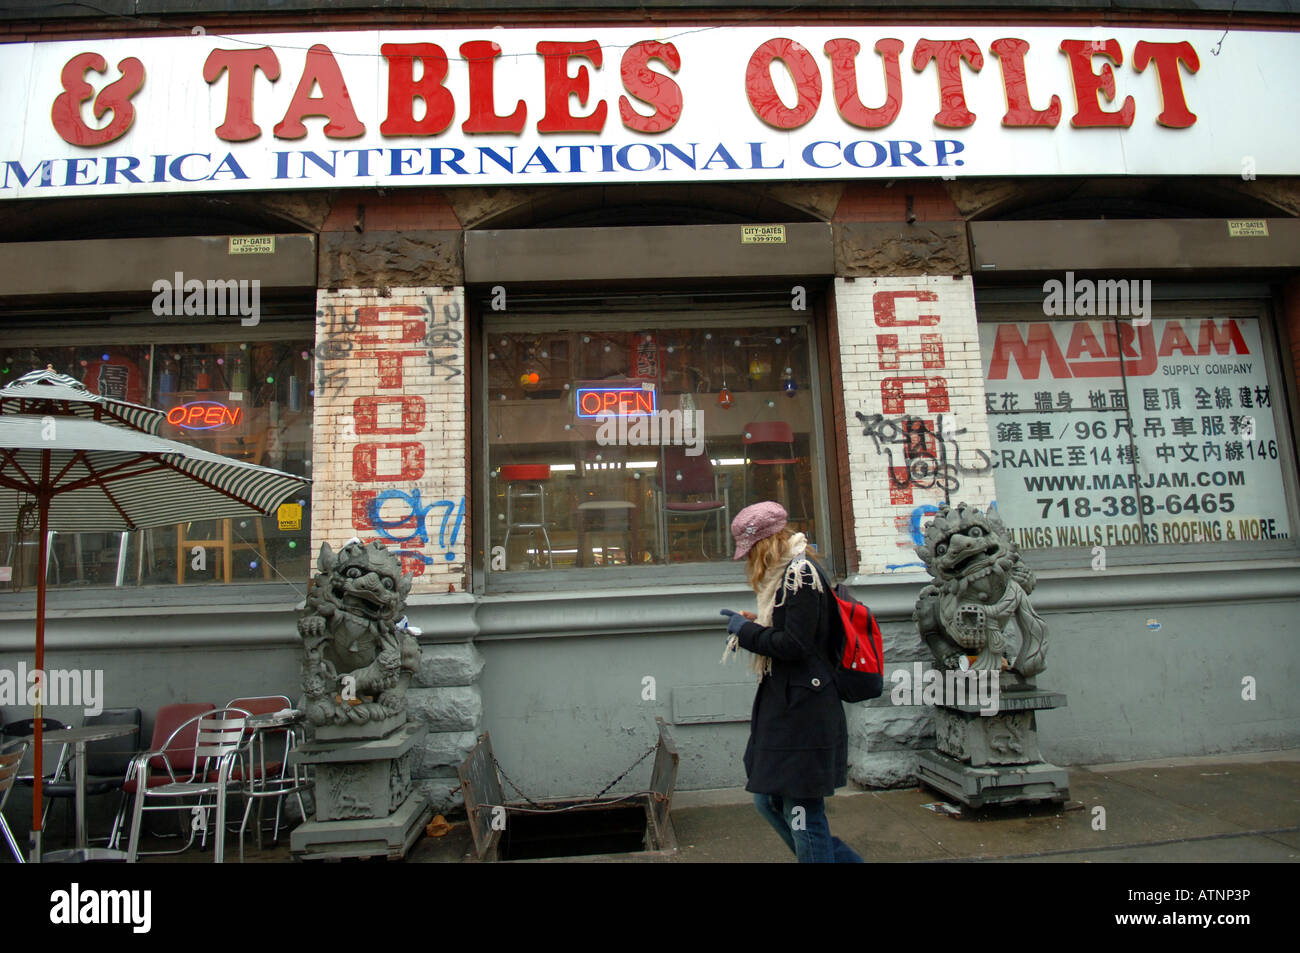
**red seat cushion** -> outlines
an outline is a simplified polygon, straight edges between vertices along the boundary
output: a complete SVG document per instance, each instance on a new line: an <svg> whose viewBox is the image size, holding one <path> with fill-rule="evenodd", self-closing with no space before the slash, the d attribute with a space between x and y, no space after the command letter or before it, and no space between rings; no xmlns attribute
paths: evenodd
<svg viewBox="0 0 1300 953"><path fill-rule="evenodd" d="M164 768L161 773L152 772L148 779L147 788L150 789L173 783L173 779ZM122 790L128 794L135 794L138 789L138 778L132 778L124 783ZM175 781L182 782L188 782L194 779L189 774L188 769L178 772Z"/></svg>

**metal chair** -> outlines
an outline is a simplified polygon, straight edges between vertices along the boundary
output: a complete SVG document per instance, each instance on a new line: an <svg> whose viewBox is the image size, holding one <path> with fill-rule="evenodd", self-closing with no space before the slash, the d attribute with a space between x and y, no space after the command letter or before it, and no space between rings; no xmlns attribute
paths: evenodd
<svg viewBox="0 0 1300 953"><path fill-rule="evenodd" d="M799 461L794 452L794 435L791 426L783 421L747 422L742 432L742 441L745 452L743 499L745 506L753 502L749 495L749 472L751 467L774 468L777 476L777 501L783 504L789 513L795 513L788 495L786 475L786 467L797 467ZM763 456L751 457L752 448L758 445ZM795 494L799 495L799 482L797 471L794 477ZM802 513L802 499L799 503Z"/></svg>
<svg viewBox="0 0 1300 953"><path fill-rule="evenodd" d="M159 708L155 716L150 748L153 753L168 749L175 760L184 761L191 753L197 728L191 728L183 735L177 735L179 727L193 720L195 716L213 711L216 707L210 703L177 703ZM126 829L127 813L139 787L136 775L138 756L134 754L126 768L122 788L123 796L110 833L109 848L119 849L122 835ZM165 770L166 760L160 755L154 758L153 767L160 772ZM166 776L156 775L148 781L155 787L166 782Z"/></svg>
<svg viewBox="0 0 1300 953"><path fill-rule="evenodd" d="M730 476L717 474L706 448L701 454L693 456L687 454L684 447L667 446L662 449L663 470L656 474L654 483L659 499L657 524L660 548L667 564L671 562L670 532L672 519L682 517L703 517L706 525L709 518L720 517L717 527L718 549L725 555L727 551L724 539L730 527ZM701 554L707 558L703 543L704 532L701 528Z"/></svg>
<svg viewBox="0 0 1300 953"><path fill-rule="evenodd" d="M246 782L242 789L245 802L242 820L239 827L240 861L244 860L243 839L253 804L258 804L257 829L259 849L262 844L262 809L265 799L275 799L276 808L273 829L273 842L278 843L283 801L286 796L293 795L297 801L301 817L305 819L308 815L300 792L311 784L298 765L290 763L292 750L304 740L302 725L287 725L250 732L249 744L248 773L245 779L239 765L234 769L233 776ZM282 695L233 698L226 707L246 710L253 716L275 714L291 707L290 698ZM283 741L277 760L267 762L266 747L267 740L277 736ZM216 780L210 773L209 780Z"/></svg>
<svg viewBox="0 0 1300 953"><path fill-rule="evenodd" d="M52 770L44 775L43 791L51 783L66 780L66 773L69 762L69 745L60 742L60 749ZM24 719L4 725L2 738L8 740L31 737L34 733L35 719ZM65 730L69 725L53 718L41 718L43 733ZM18 774L15 779L18 784L27 787L34 787L34 776L29 774ZM51 805L47 802L42 813L42 828L44 829Z"/></svg>
<svg viewBox="0 0 1300 953"><path fill-rule="evenodd" d="M177 729L160 750L142 753L135 760L136 790L132 829L127 853L129 862L135 862L139 855L139 839L144 811L187 811L194 817L187 842L180 850L155 852L169 854L183 852L193 844L196 833L202 832L204 846L208 829L214 830L214 863L224 863L224 843L227 791L241 786L242 782L230 780L234 764L243 754L248 712L238 708L224 708L195 716ZM172 741L178 736L184 737L190 725L194 725L194 745L188 773L169 756ZM152 763L155 758L162 758L169 777L157 786L149 784ZM148 807L145 802L150 798L173 799L183 802ZM215 811L215 823L210 825L207 819L207 811ZM198 799L196 804L183 803L191 798ZM214 770L216 781L207 780ZM176 770L178 766L183 770L178 777ZM211 797L214 803L204 802Z"/></svg>
<svg viewBox="0 0 1300 953"><path fill-rule="evenodd" d="M0 746L0 828L16 861L21 864L26 861L3 814L3 809L28 746L25 741Z"/></svg>

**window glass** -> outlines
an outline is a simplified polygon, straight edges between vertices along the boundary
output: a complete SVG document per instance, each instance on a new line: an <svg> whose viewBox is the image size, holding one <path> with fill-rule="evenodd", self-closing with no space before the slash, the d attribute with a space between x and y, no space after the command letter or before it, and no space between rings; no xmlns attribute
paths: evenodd
<svg viewBox="0 0 1300 953"><path fill-rule="evenodd" d="M728 561L734 552L729 522L744 505L766 499L780 501L790 514L792 527L817 542L816 501L820 479L815 453L815 404L811 381L808 326L770 323L686 327L669 323L617 331L599 326L593 317L590 328L554 330L487 329L485 422L489 454L487 497L492 571L518 572L603 567L643 567Z"/></svg>
<svg viewBox="0 0 1300 953"><path fill-rule="evenodd" d="M999 512L1022 548L1229 543L1287 539L1290 527L1276 413L1281 396L1271 384L1260 319L1235 310L1216 317L1184 316L1156 318L1144 327L1113 319L999 321L980 325Z"/></svg>
<svg viewBox="0 0 1300 953"><path fill-rule="evenodd" d="M1 351L0 387L46 364L79 380L92 392L168 411L160 436L251 463L310 477L311 459L311 340L288 340L169 344L9 347ZM306 490L271 517L195 522L128 533L54 533L47 570L47 586L58 588L302 580L309 570L310 493ZM3 527L0 533L0 570L8 568L8 579L0 580L0 592L36 586L37 530L14 534L15 527Z"/></svg>

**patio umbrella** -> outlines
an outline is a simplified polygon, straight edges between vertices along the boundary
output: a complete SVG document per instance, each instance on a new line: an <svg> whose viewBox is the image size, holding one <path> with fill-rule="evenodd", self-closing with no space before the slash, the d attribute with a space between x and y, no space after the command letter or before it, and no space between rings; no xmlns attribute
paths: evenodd
<svg viewBox="0 0 1300 953"><path fill-rule="evenodd" d="M155 436L163 412L92 394L73 379L47 371L30 374L0 391L0 489L14 489L14 494L0 492L0 526L14 525L20 518L36 518L38 536L35 667L43 672L48 531L120 531L172 525L184 520L205 520L267 515L284 499L303 490L309 479L235 460ZM42 785L36 780L33 799L34 857L40 857ZM41 703L35 707L34 776L42 777Z"/></svg>

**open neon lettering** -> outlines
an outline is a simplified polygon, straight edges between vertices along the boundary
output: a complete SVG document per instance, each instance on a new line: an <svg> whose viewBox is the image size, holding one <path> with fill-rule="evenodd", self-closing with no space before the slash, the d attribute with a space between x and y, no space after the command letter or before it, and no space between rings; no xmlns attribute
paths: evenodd
<svg viewBox="0 0 1300 953"><path fill-rule="evenodd" d="M188 430L209 430L225 427L237 426L242 420L242 408L231 408L216 401L195 401L176 406L167 412L166 418L169 424Z"/></svg>

